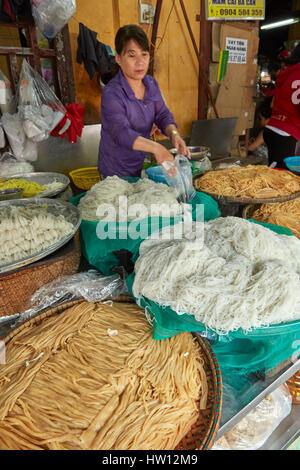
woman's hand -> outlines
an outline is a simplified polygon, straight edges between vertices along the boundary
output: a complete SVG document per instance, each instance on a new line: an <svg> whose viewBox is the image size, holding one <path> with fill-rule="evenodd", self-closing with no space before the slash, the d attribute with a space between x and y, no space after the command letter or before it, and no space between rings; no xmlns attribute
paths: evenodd
<svg viewBox="0 0 300 470"><path fill-rule="evenodd" d="M169 174L171 177L175 177L177 173L177 169L175 163L174 158L170 152L162 145L156 142L156 146L154 152L153 151L156 160ZM164 164L165 162L169 163L165 166Z"/></svg>
<svg viewBox="0 0 300 470"><path fill-rule="evenodd" d="M178 154L185 156L190 159L191 158L189 149L187 147L185 142L179 134L174 134L171 136L171 140L173 147L177 148Z"/></svg>

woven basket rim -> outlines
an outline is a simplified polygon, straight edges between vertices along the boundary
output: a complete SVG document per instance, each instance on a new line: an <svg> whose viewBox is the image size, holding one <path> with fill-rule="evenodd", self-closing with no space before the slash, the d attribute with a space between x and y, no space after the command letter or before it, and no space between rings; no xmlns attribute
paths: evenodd
<svg viewBox="0 0 300 470"><path fill-rule="evenodd" d="M197 448L196 444L194 450L210 450L212 447L216 439L221 417L222 401L222 377L220 367L216 356L208 340L195 333L191 333L196 337L200 347L205 357L206 365L211 369L213 380L213 400L211 414L205 435L203 436L200 444ZM14 329L9 333L2 337L0 339L6 345L16 336L24 330L31 327L39 325L45 319L61 313L70 308L86 301L84 298L78 298L54 307L47 308L37 314Z"/></svg>
<svg viewBox="0 0 300 470"><path fill-rule="evenodd" d="M203 438L198 450L210 450L215 442L216 440L220 424L222 407L222 376L220 367L217 358L209 341L207 338L204 338L199 335L195 333L194 334L197 338L202 350L206 357L207 362L210 367L213 376L214 394L212 410L210 421L206 434Z"/></svg>
<svg viewBox="0 0 300 470"><path fill-rule="evenodd" d="M239 204L257 204L274 203L283 202L295 199L300 197L300 191L295 193L283 196L272 198L256 198L246 197L226 196L222 195L208 192L201 189L197 189L200 191L210 196L216 200L222 202L234 203Z"/></svg>
<svg viewBox="0 0 300 470"><path fill-rule="evenodd" d="M250 204L252 205L247 205L243 208L242 213L242 218L247 219L251 218L252 215L256 208L260 206L260 204Z"/></svg>

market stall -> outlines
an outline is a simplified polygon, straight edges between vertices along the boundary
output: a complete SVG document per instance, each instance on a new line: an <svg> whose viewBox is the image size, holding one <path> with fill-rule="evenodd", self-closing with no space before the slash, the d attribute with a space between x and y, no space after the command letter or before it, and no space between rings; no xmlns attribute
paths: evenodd
<svg viewBox="0 0 300 470"><path fill-rule="evenodd" d="M171 3L169 17L157 1L149 56L134 43L131 53L140 54L139 62L161 58L155 46L160 21L165 18L185 65L185 76L176 81L156 70L175 116L168 109L152 73L144 89L140 64L138 86L133 88L130 73L111 77L116 58L121 70L128 71L122 48L114 50L96 39L97 34L82 23L82 4L75 19L76 1L60 2L62 10L44 2L33 2L33 21L49 46L42 52L31 34L31 47L14 53L22 54L18 74L15 68L12 85L1 70L0 81L7 92L1 94L0 161L0 450L35 450L172 451L285 449L299 434L300 254L300 174L297 169L279 171L266 165L260 158L241 154L238 140L246 136L255 116L250 87L257 69L258 27L250 22L211 28L214 65L218 65L218 83L207 79L208 57L199 55L194 36L201 26L202 49L208 37L208 21L203 14L191 24L183 1L178 12ZM219 49L236 42L242 40L239 64L233 58L226 78ZM48 75L36 66L38 60L58 60L52 71L60 71L50 84ZM213 120L221 124L237 125L219 145ZM168 141L161 139L148 114L151 105ZM119 19L114 11L114 26L130 15L119 1ZM93 108L101 94L101 123L93 119ZM201 122L211 118L211 135L201 134ZM102 27L110 31L102 40L109 43L112 30L109 14ZM92 44L98 59L91 64L86 43ZM120 83L128 101L115 102ZM73 99L72 59L79 102ZM177 25L187 30L189 41L181 41ZM198 128L196 135L181 137L178 129L185 131ZM195 100L195 90L205 97L207 108ZM124 116L124 109L136 121L132 129ZM70 42L64 40L68 21L73 35ZM168 53L168 73L174 71L173 55ZM241 79L236 90L229 86L240 72ZM144 25L141 43L151 29ZM198 76L191 51L196 53ZM191 84L186 90L186 76Z"/></svg>

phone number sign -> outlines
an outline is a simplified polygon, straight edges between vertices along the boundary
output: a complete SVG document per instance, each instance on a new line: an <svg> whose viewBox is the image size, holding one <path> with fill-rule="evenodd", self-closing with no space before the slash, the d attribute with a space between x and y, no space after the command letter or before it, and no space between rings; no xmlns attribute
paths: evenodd
<svg viewBox="0 0 300 470"><path fill-rule="evenodd" d="M226 19L249 20L263 20L265 17L265 0L207 0L207 7L206 16L208 20Z"/></svg>

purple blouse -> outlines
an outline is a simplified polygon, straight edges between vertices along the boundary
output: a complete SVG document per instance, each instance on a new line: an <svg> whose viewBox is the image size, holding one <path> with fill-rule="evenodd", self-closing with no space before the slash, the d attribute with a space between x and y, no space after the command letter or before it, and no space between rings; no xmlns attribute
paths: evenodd
<svg viewBox="0 0 300 470"><path fill-rule="evenodd" d="M156 80L151 75L146 75L143 80L146 88L143 101L136 98L134 93L120 69L116 76L104 87L101 102L101 134L98 159L98 167L99 173L105 176L111 176L116 175L120 177L128 176L136 177L141 175L144 160L146 153L132 149L133 144L137 137L141 136L149 139L153 123L164 133L167 126L170 124L176 125L173 115L167 107L160 91Z"/></svg>

